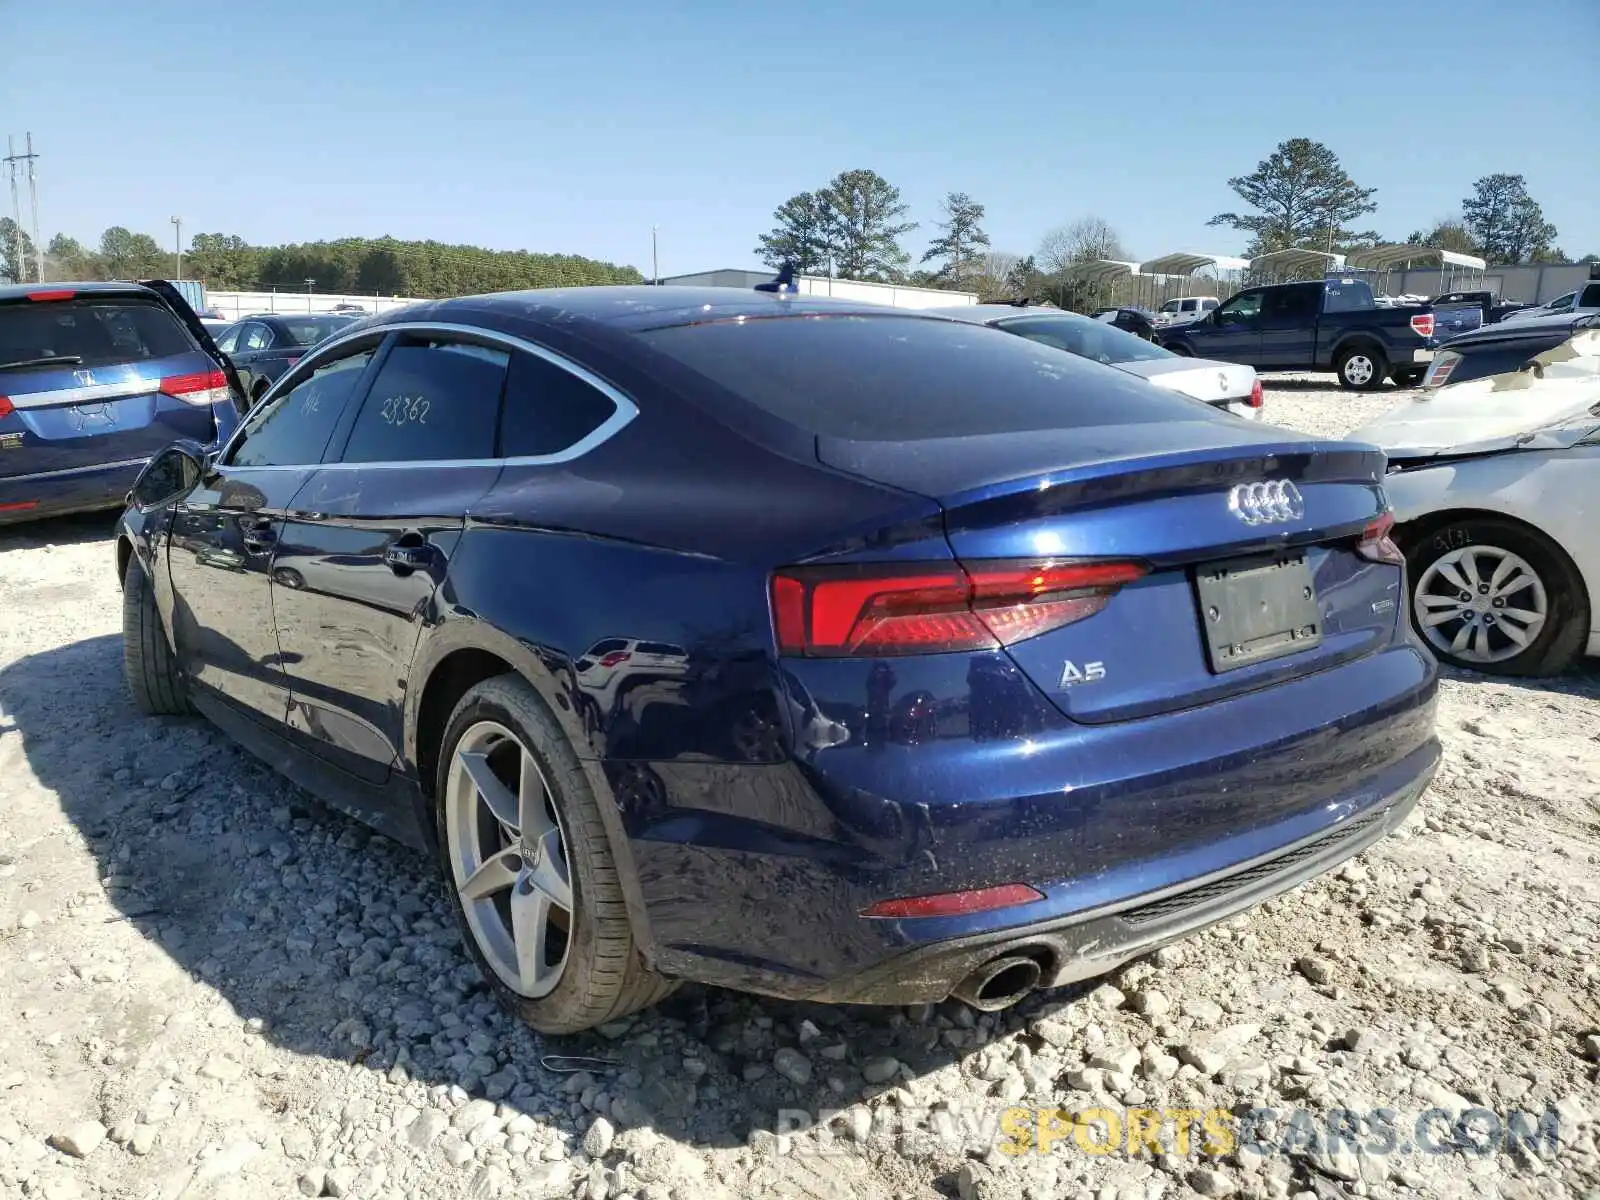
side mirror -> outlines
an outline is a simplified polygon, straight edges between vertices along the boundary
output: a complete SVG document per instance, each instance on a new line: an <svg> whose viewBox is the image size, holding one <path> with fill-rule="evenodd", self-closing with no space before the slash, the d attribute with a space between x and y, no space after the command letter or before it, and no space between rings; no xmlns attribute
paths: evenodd
<svg viewBox="0 0 1600 1200"><path fill-rule="evenodd" d="M177 446L170 446L155 455L140 474L129 493L129 502L142 509L153 508L186 493L198 483L209 464L187 450Z"/></svg>

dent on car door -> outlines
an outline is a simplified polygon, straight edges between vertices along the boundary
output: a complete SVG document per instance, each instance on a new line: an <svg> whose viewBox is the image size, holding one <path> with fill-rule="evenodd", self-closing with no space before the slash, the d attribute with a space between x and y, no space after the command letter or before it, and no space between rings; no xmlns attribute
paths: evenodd
<svg viewBox="0 0 1600 1200"><path fill-rule="evenodd" d="M496 457L497 428L508 360L506 349L419 334L401 334L387 347L362 400L352 410L335 441L343 447L313 476L288 516L272 574L279 641L293 693L289 724L314 753L367 782L383 783L402 761L404 705L408 673L423 623L428 620L471 505L489 489L501 469Z"/></svg>
<svg viewBox="0 0 1600 1200"><path fill-rule="evenodd" d="M169 554L175 647L186 676L208 694L277 723L285 719L289 692L281 663L270 594L270 574L287 507L321 460L329 438L340 419L350 388L366 361L354 355L319 371L254 415L228 449L223 460L206 472L193 490L174 506Z"/></svg>

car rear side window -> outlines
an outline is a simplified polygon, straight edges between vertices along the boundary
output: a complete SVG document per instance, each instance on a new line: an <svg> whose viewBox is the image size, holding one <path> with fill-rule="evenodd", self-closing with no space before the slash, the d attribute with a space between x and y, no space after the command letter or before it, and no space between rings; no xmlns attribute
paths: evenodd
<svg viewBox="0 0 1600 1200"><path fill-rule="evenodd" d="M0 368L41 360L66 359L75 361L60 364L90 367L150 360L199 352L173 314L157 303L132 298L100 300L81 298L69 301L25 301L0 307Z"/></svg>
<svg viewBox="0 0 1600 1200"><path fill-rule="evenodd" d="M545 456L567 450L593 432L616 413L616 404L595 386L566 369L534 354L518 353L511 360L501 431L501 454L506 457Z"/></svg>
<svg viewBox="0 0 1600 1200"><path fill-rule="evenodd" d="M507 351L469 343L424 337L402 341L391 349L381 365L352 428L341 458L346 463L475 460L495 458L497 428L510 355Z"/></svg>
<svg viewBox="0 0 1600 1200"><path fill-rule="evenodd" d="M732 396L815 435L870 441L905 441L1193 419L1193 402L1118 372L999 330L962 322L904 316L805 316L721 322L657 329L640 335L649 346L695 371ZM706 400L714 408L719 397L707 394Z"/></svg>
<svg viewBox="0 0 1600 1200"><path fill-rule="evenodd" d="M240 467L298 465L311 465L321 463L330 438L375 350L368 348L330 362L259 411L252 418L230 454L229 464Z"/></svg>

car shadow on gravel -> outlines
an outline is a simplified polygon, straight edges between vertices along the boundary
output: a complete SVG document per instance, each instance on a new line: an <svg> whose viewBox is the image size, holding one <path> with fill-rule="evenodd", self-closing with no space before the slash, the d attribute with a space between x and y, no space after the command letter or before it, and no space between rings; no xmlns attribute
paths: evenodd
<svg viewBox="0 0 1600 1200"><path fill-rule="evenodd" d="M1333 376L1311 379L1298 377L1288 378L1262 374L1260 378L1264 392L1326 392L1339 390L1339 384ZM1416 390L1412 388L1402 388L1390 382L1378 390L1383 393L1397 395ZM1367 392L1351 392L1353 396L1371 396L1377 393Z"/></svg>
<svg viewBox="0 0 1600 1200"><path fill-rule="evenodd" d="M106 510L0 526L0 556L11 551L38 549L48 545L58 546L84 544L108 539L115 529L121 510Z"/></svg>
<svg viewBox="0 0 1600 1200"><path fill-rule="evenodd" d="M463 951L432 862L310 799L199 719L143 719L132 708L121 676L121 637L110 635L70 643L0 667L0 737L20 737L32 773L51 790L97 860L112 920L125 920L189 974L219 992L236 1015L280 1049L383 1075L395 1086L412 1080L502 1102L579 1138L594 1112L623 1127L645 1125L701 1148L744 1144L759 1130L782 1132L783 1110L839 1109L960 1061L994 1038L1082 994L1084 987L1032 998L997 1018L952 1003L915 1010L838 1007L782 1002L690 985L657 1008L596 1033L556 1039L535 1034L500 1010Z"/></svg>

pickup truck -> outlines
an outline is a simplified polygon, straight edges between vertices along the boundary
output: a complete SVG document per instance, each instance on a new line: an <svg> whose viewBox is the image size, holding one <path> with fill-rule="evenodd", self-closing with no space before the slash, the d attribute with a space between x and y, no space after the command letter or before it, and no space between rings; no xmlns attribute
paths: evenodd
<svg viewBox="0 0 1600 1200"><path fill-rule="evenodd" d="M1430 305L1379 308L1369 285L1361 279L1338 277L1315 281L1255 287L1238 293L1199 320L1158 330L1159 344L1178 354L1248 364L1260 370L1335 371L1342 387L1358 390L1379 390L1387 377L1406 387L1419 385L1437 346L1435 309ZM1470 305L1450 312L1475 328Z"/></svg>

